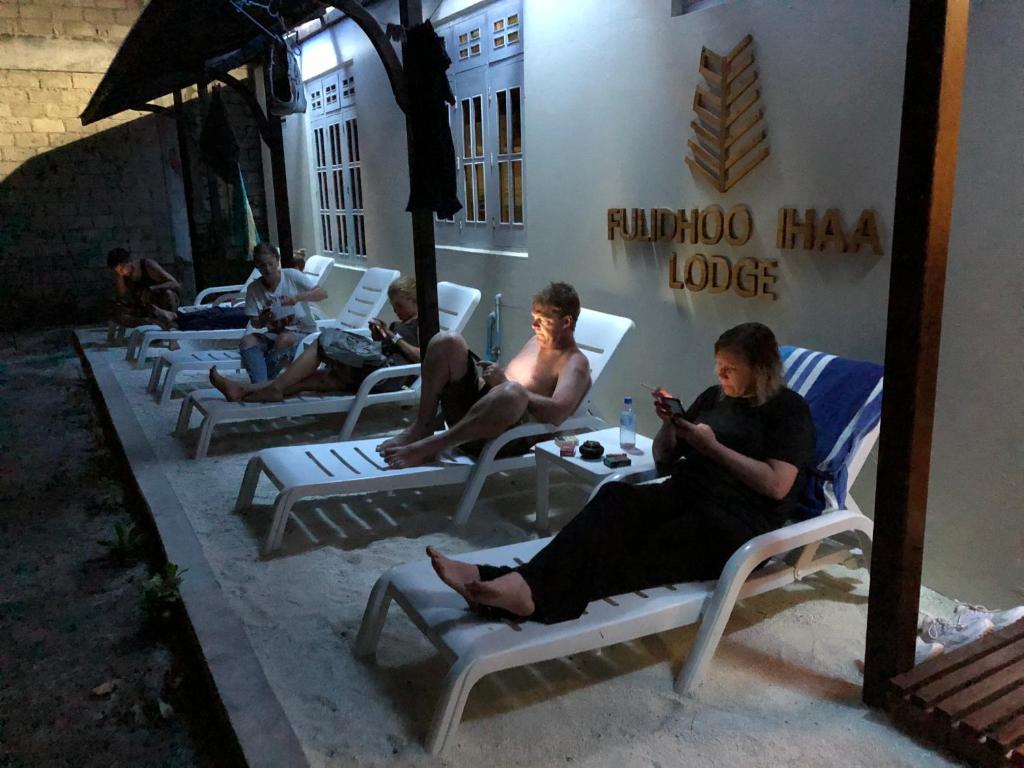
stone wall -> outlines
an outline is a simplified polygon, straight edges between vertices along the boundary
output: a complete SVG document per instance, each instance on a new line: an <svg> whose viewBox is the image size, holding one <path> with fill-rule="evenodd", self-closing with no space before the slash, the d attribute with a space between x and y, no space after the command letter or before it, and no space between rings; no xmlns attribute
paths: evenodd
<svg viewBox="0 0 1024 768"><path fill-rule="evenodd" d="M103 318L111 291L111 278L105 267L105 253L116 245L128 248L134 255L155 258L188 283L191 279L192 248L213 260L225 258L210 218L210 195L197 145L203 110L193 90L185 94L193 162L197 242L189 238L175 120L158 115L129 111L84 127L78 118L142 8L142 0L0 0L0 329L14 330L21 326L91 321ZM225 92L228 114L243 150L243 170L261 234L266 233L259 139L238 98ZM222 183L214 189L228 211L229 190ZM243 264L211 272L248 272ZM170 107L170 96L156 103Z"/></svg>

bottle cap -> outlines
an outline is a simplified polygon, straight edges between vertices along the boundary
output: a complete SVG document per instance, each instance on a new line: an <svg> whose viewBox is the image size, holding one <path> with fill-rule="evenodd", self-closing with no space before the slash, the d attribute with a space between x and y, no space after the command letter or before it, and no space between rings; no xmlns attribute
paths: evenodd
<svg viewBox="0 0 1024 768"><path fill-rule="evenodd" d="M624 397L624 404L631 405L633 401L632 397Z"/></svg>

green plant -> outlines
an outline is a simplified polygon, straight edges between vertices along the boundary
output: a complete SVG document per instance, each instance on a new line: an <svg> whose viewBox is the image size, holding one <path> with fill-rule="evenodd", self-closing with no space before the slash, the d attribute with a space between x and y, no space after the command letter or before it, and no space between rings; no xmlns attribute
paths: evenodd
<svg viewBox="0 0 1024 768"><path fill-rule="evenodd" d="M131 523L115 522L114 527L114 538L99 540L98 543L108 548L107 557L116 562L123 563L135 559L144 537L142 533Z"/></svg>
<svg viewBox="0 0 1024 768"><path fill-rule="evenodd" d="M172 607L181 600L180 587L183 575L188 569L179 569L177 564L168 561L162 571L157 572L143 582L143 602L147 615L152 619L163 619L168 618Z"/></svg>

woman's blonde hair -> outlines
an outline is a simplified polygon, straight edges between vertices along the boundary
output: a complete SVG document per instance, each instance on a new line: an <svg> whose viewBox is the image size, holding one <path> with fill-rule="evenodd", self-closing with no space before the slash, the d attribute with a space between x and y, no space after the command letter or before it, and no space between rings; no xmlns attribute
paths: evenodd
<svg viewBox="0 0 1024 768"><path fill-rule="evenodd" d="M754 371L755 394L754 398L757 404L761 405L776 395L784 386L781 360L776 339L772 331L765 325L755 322L750 322L733 327L722 334L716 342L714 349L716 353L723 350L737 354L744 358Z"/></svg>
<svg viewBox="0 0 1024 768"><path fill-rule="evenodd" d="M392 297L396 296L414 304L417 304L417 291L415 278L411 276L402 276L395 279L388 287L388 296Z"/></svg>

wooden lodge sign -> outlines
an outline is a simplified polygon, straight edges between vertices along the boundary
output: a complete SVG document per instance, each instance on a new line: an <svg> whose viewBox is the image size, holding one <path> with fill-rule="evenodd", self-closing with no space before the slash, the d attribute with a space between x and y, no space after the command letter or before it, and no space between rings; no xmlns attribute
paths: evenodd
<svg viewBox="0 0 1024 768"><path fill-rule="evenodd" d="M752 45L753 39L749 34L725 57L705 48L701 52L699 71L706 83L697 86L692 108L697 118L690 123L694 133L688 144L691 154L684 159L695 177L711 184L718 192L727 192L766 158L769 152ZM615 240L740 248L749 242L754 231L754 218L748 206L739 204L726 211L716 204L702 208L680 209L658 208L609 208L607 212L607 240ZM830 208L819 217L816 209L780 208L776 216L776 249L856 254L866 247L875 255L883 255L875 210L862 210L852 229L845 226L841 210ZM673 251L669 264L669 284L672 288L720 294L730 290L745 298L762 296L775 300L777 260L746 256L734 261L722 254L691 253L683 258Z"/></svg>

